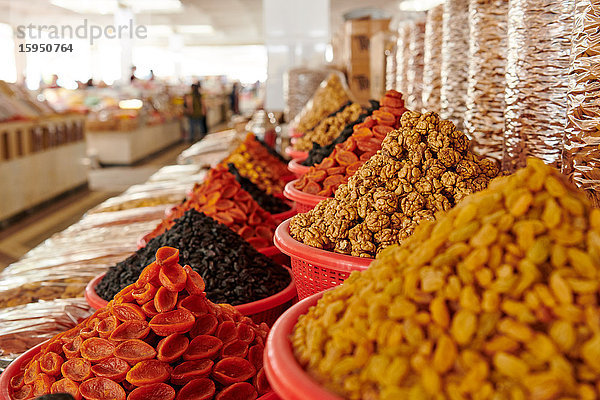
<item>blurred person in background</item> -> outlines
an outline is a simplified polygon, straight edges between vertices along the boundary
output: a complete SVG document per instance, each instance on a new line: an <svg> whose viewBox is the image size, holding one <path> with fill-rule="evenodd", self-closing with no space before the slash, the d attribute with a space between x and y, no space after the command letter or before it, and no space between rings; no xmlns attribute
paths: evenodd
<svg viewBox="0 0 600 400"><path fill-rule="evenodd" d="M232 86L232 90L229 96L230 104L230 108L232 112L235 116L239 114L239 100L240 86L239 82L235 81Z"/></svg>
<svg viewBox="0 0 600 400"><path fill-rule="evenodd" d="M197 140L201 140L207 133L206 118L206 107L200 90L201 88L200 81L191 85L191 94L186 95L184 104L185 114L188 118L189 124L189 131L187 141L194 142Z"/></svg>

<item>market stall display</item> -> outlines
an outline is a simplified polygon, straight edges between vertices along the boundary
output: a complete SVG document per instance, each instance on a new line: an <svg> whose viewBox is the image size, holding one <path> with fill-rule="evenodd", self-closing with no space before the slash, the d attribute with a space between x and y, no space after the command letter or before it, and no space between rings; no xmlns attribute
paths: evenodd
<svg viewBox="0 0 600 400"><path fill-rule="evenodd" d="M422 100L423 80L424 58L424 46L425 22L420 20L410 23L409 38L409 47L407 77L407 91L402 93L407 93L406 103L406 107L411 110L417 111L421 111L423 106Z"/></svg>
<svg viewBox="0 0 600 400"><path fill-rule="evenodd" d="M419 222L435 219L434 213L448 210L468 195L486 187L489 180L498 174L498 168L495 162L489 159L480 159L470 151L468 138L449 121L441 120L437 114L406 111L400 119L400 128L389 132L381 145L381 150L367 161L349 178L348 183L341 186L335 191L334 197L321 201L312 211L294 216L290 224L290 233L293 238L312 247L354 256L372 258L388 246L399 243L410 237Z"/></svg>
<svg viewBox="0 0 600 400"><path fill-rule="evenodd" d="M327 79L323 81L311 99L307 102L302 110L294 119L291 123L295 130L303 134L315 128L319 122L338 109L350 100L349 91L344 78L340 73L336 72L329 75Z"/></svg>
<svg viewBox="0 0 600 400"><path fill-rule="evenodd" d="M315 307L299 317L290 340L299 363L323 386L347 398L408 398L415 393L421 398L459 393L469 397L484 391L491 395L527 398L594 397L598 372L596 352L598 335L588 324L599 317L595 302L598 283L595 258L599 248L593 238L598 236L600 213L555 170L532 158L526 168L509 177L502 177L490 183L489 188L471 196L436 221L421 224L413 236L400 246L393 246L382 252L368 270L353 275L341 286L325 294ZM349 354L344 351L350 345L357 349ZM365 306L369 313L359 312Z"/></svg>
<svg viewBox="0 0 600 400"><path fill-rule="evenodd" d="M268 194L253 183L249 179L242 176L237 169L234 164L230 163L228 165L228 170L234 177L244 191L248 192L260 207L271 214L280 214L288 211L292 208L280 198L273 195Z"/></svg>
<svg viewBox="0 0 600 400"><path fill-rule="evenodd" d="M15 83L9 83L0 79L0 122L30 120L39 118L56 116L58 113L48 102L34 95L34 93L21 87Z"/></svg>
<svg viewBox="0 0 600 400"><path fill-rule="evenodd" d="M286 121L291 121L300 113L305 105L313 96L323 81L331 74L332 70L323 68L318 69L299 67L301 68L293 68L286 72L284 79L284 98L286 107L284 111L286 119Z"/></svg>
<svg viewBox="0 0 600 400"><path fill-rule="evenodd" d="M188 266L182 267L178 262L178 249L163 247L156 254L156 260L146 267L134 285L119 292L106 308L99 310L76 327L50 340L10 381L10 399L18 399L50 393L64 392L90 399L142 399L153 396L165 399L191 399L203 395L216 395L223 400L253 399L270 391L262 366L262 353L269 328L265 324L258 326L228 305L217 305L206 299L204 280Z"/></svg>
<svg viewBox="0 0 600 400"><path fill-rule="evenodd" d="M375 111L361 123L354 126L352 135L345 141L337 145L331 154L320 163L311 168L298 180L294 184L294 188L306 193L323 197L330 197L339 185L344 183L369 159L381 148L381 144L387 133L398 127L401 115L406 111L402 95L395 91L387 91L381 101L381 107Z"/></svg>
<svg viewBox="0 0 600 400"><path fill-rule="evenodd" d="M444 5L441 4L427 11L424 39L423 81L422 96L423 108L428 111L432 111L439 114L441 101L440 99L441 83L441 62L442 40L443 12Z"/></svg>
<svg viewBox="0 0 600 400"><path fill-rule="evenodd" d="M408 74L409 66L410 44L410 23L406 22L403 22L398 29L397 51L396 66L396 90L404 94L408 93Z"/></svg>
<svg viewBox="0 0 600 400"><path fill-rule="evenodd" d="M346 125L354 121L359 117L363 110L361 106L357 103L348 103L332 114L323 120L313 129L305 133L303 137L297 138L293 145L293 149L300 151L310 151L313 147L313 143L316 143L320 146L325 146L329 144L339 135Z"/></svg>

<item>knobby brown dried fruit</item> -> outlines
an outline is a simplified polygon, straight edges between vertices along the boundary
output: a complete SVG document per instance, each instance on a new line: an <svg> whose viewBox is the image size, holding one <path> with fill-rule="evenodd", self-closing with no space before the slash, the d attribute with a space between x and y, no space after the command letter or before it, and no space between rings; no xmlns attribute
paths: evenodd
<svg viewBox="0 0 600 400"><path fill-rule="evenodd" d="M290 223L290 233L295 239L311 246L360 257L373 257L387 246L401 242L410 236L419 222L425 220L433 220L436 212L448 210L466 196L486 187L490 179L498 174L498 167L494 161L479 158L470 152L468 138L449 121L440 120L437 114L408 111L401 116L400 128L389 132L382 143L381 150L358 169L352 177L335 191L335 197L321 202L310 212L295 216Z"/></svg>

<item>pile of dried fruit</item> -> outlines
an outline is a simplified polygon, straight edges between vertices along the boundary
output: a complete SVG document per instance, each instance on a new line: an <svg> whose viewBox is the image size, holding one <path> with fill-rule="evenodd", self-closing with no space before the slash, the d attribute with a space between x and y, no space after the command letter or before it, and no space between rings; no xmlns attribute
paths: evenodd
<svg viewBox="0 0 600 400"><path fill-rule="evenodd" d="M266 193L248 179L242 176L237 169L234 164L230 163L228 167L229 172L234 175L236 179L240 184L242 189L249 193L259 206L269 213L274 214L282 213L290 210L290 208L282 199Z"/></svg>
<svg viewBox="0 0 600 400"><path fill-rule="evenodd" d="M324 119L312 130L307 132L294 143L294 149L300 151L307 151L313 148L313 142L323 146L328 145L339 135L346 125L354 121L359 117L363 110L359 104L355 103L348 103L335 113Z"/></svg>
<svg viewBox="0 0 600 400"><path fill-rule="evenodd" d="M401 93L391 90L386 92L381 103L383 107L373 112L372 116L367 117L364 122L354 126L354 132L346 141L337 145L329 157L325 158L321 163L312 167L294 184L295 188L306 193L327 197L332 196L337 187L348 180L359 168L381 148L381 144L387 133L398 127L400 116L406 111Z"/></svg>
<svg viewBox="0 0 600 400"><path fill-rule="evenodd" d="M268 212L261 208L248 192L244 191L231 173L222 164L209 171L204 182L195 185L191 197L181 204L173 208L171 214L167 217L150 233L144 237L148 240L161 234L171 228L174 224L176 219L180 218L189 209L200 211L207 215L224 224L243 237L256 248L261 248L272 246L272 237L277 224Z"/></svg>
<svg viewBox="0 0 600 400"><path fill-rule="evenodd" d="M281 193L286 183L282 178L290 174L287 168L287 163L282 161L277 157L271 154L264 146L259 143L254 135L249 133L241 144L226 158L221 162L226 165L232 162L242 175L248 178L262 190L268 194Z"/></svg>
<svg viewBox="0 0 600 400"><path fill-rule="evenodd" d="M203 279L188 266L178 265L178 250L164 246L156 252L156 261L147 266L137 281L120 292L108 306L98 311L76 327L51 339L20 373L10 380L11 400L24 399L51 393L68 393L77 399L110 400L144 400L148 399L183 400L216 398L222 400L251 400L270 390L262 368L263 345L269 328L265 325L258 326L228 305L216 305L205 298Z"/></svg>
<svg viewBox="0 0 600 400"><path fill-rule="evenodd" d="M408 111L401 116L401 128L387 134L379 152L371 158L349 179L348 183L339 187L335 193L335 197L321 201L312 211L294 216L290 224L290 233L297 240L314 247L362 257L373 257L387 246L400 243L412 234L416 225L422 220L433 220L435 212L448 210L467 195L486 187L489 180L497 175L498 168L494 161L486 159L481 160L469 151L469 142L466 136L449 121L440 120L437 114Z"/></svg>
<svg viewBox="0 0 600 400"><path fill-rule="evenodd" d="M109 268L106 274L96 287L97 295L106 300L110 300L117 293L137 280L143 268L153 261L154 255L158 249L164 246L175 247L179 249L182 263L190 265L205 279L207 298L217 303L226 303L235 305L247 303L263 299L279 292L289 285L290 279L287 271L256 250L233 231L209 217L192 209L176 220L172 228L152 240L144 247L126 259Z"/></svg>
<svg viewBox="0 0 600 400"><path fill-rule="evenodd" d="M339 74L331 74L326 81L322 83L315 93L312 99L298 115L295 119L295 130L305 133L313 129L318 123L350 100L341 80Z"/></svg>
<svg viewBox="0 0 600 400"><path fill-rule="evenodd" d="M586 197L568 184L566 178L540 160L530 159L527 167L510 176L493 180L487 189L470 196L435 222L422 223L404 245L389 247L363 272L353 274L339 287L324 295L316 307L300 318L291 337L296 356L309 372L329 388L350 399L452 398L459 399L597 399L600 391L600 319L598 291L600 287L600 210L592 208Z"/></svg>
<svg viewBox="0 0 600 400"><path fill-rule="evenodd" d="M374 100L369 100L371 106L354 121L346 125L339 135L328 145L322 146L317 143L313 143L312 149L308 153L308 157L301 164L305 166L312 166L321 162L325 158L330 155L336 146L337 145L344 142L353 134L355 126L364 122L366 118L372 115L373 111L379 109L379 102Z"/></svg>

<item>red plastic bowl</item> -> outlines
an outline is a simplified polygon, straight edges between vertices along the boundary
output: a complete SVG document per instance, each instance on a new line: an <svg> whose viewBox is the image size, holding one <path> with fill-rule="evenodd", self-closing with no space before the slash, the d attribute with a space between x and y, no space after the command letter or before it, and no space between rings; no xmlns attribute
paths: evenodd
<svg viewBox="0 0 600 400"><path fill-rule="evenodd" d="M321 297L323 293L318 293L299 302L284 313L273 326L268 336L264 354L264 368L271 387L282 400L342 400L342 398L327 390L307 374L294 356L291 343L289 338L300 315L305 314L311 306L314 306Z"/></svg>
<svg viewBox="0 0 600 400"><path fill-rule="evenodd" d="M290 172L294 173L297 178L299 178L303 175L308 171L310 167L305 166L301 164L306 158L296 158L291 160L288 164L288 168Z"/></svg>
<svg viewBox="0 0 600 400"><path fill-rule="evenodd" d="M298 138L304 136L304 132L302 132L295 129L297 128L290 128L290 136L293 138Z"/></svg>
<svg viewBox="0 0 600 400"><path fill-rule="evenodd" d="M320 201L328 197L321 196L305 193L295 188L294 184L298 181L296 180L290 182L285 186L284 191L284 196L290 200L295 201L297 205L297 213L303 213L309 211L315 207Z"/></svg>
<svg viewBox="0 0 600 400"><path fill-rule="evenodd" d="M39 353L44 342L32 348L13 361L4 371L0 377L0 399L6 400L10 400L10 379L21 371L21 367L37 354ZM278 400L280 399L275 392L270 392L258 398L257 400Z"/></svg>
<svg viewBox="0 0 600 400"><path fill-rule="evenodd" d="M249 303L239 305L234 307L239 310L242 314L249 317L257 324L264 322L271 326L279 316L295 302L296 296L296 287L294 277L291 271L287 266L282 266L289 272L292 279L290 283L285 289L278 293L264 299ZM85 289L84 296L88 304L93 308L97 310L106 306L108 302L100 297L94 289L106 273L102 273L89 282Z"/></svg>
<svg viewBox="0 0 600 400"><path fill-rule="evenodd" d="M311 247L295 240L289 234L289 224L290 220L286 220L277 227L274 237L274 243L282 252L290 256L292 272L295 279L299 298L303 299L314 294L339 285L354 271L366 270L374 259L357 257L340 254Z"/></svg>
<svg viewBox="0 0 600 400"><path fill-rule="evenodd" d="M291 147L286 147L285 152L285 154L292 158L293 159L305 159L309 156L307 151L301 151L295 150Z"/></svg>

